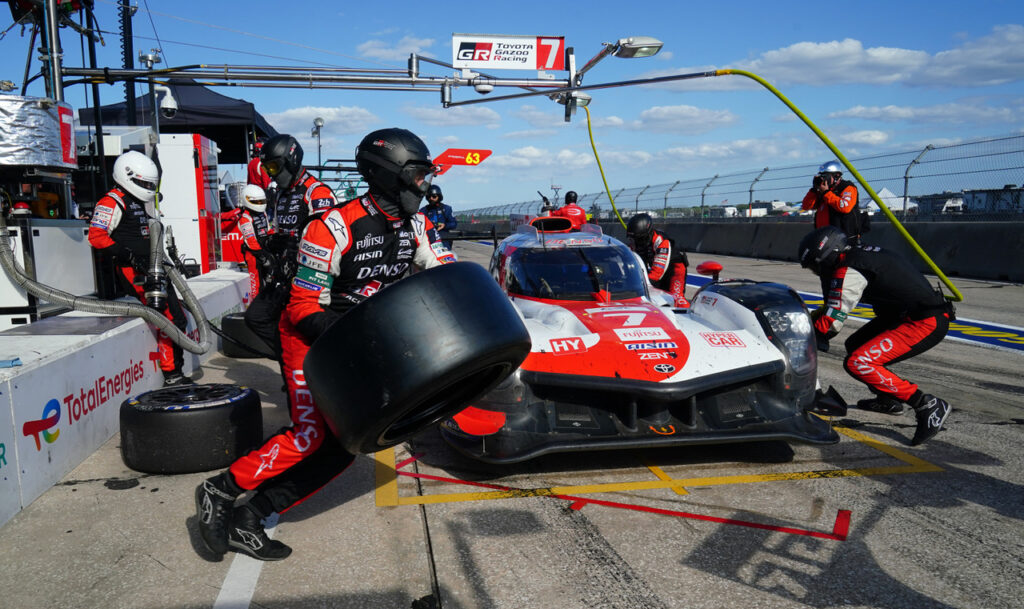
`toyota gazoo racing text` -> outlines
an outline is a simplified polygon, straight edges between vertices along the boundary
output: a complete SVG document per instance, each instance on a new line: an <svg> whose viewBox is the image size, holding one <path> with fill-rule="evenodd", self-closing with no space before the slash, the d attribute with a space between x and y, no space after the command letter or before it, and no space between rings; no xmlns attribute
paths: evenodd
<svg viewBox="0 0 1024 609"><path fill-rule="evenodd" d="M588 224L573 233L566 218L537 218L497 245L489 269L524 319L532 340L532 351L519 369L491 392L440 425L443 438L464 455L490 463L520 462L549 452L778 440L825 444L839 441L828 421L813 414L821 393L817 391L817 352L810 319L800 298L791 288L780 284L742 280L715 281L698 290L689 309L674 309L672 296L650 286L642 261L624 243L603 234L599 226Z"/></svg>

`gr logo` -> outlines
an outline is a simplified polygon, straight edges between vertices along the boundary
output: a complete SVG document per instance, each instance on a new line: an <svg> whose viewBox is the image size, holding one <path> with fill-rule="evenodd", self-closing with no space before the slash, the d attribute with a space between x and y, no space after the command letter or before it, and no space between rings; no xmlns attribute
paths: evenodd
<svg viewBox="0 0 1024 609"><path fill-rule="evenodd" d="M28 421L23 424L23 435L27 437L32 436L35 441L37 451L41 450L41 445L40 434L47 444L52 444L57 440L60 434L60 430L58 429L52 432L50 430L56 427L60 420L60 404L57 399L52 399L44 406L41 420L36 420Z"/></svg>
<svg viewBox="0 0 1024 609"><path fill-rule="evenodd" d="M474 61L487 61L491 59L492 47L492 43L474 42L461 42L457 56L459 60Z"/></svg>

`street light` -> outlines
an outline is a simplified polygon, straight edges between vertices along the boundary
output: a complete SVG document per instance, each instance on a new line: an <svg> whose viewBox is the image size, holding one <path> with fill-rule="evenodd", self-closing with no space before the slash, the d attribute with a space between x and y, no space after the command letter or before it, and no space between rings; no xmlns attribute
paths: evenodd
<svg viewBox="0 0 1024 609"><path fill-rule="evenodd" d="M321 130L324 124L324 119L320 117L316 117L313 122L314 126L311 132L311 136L315 136L317 140L318 152L318 160L317 165L321 166ZM318 180L320 178L323 170L318 170Z"/></svg>
<svg viewBox="0 0 1024 609"><path fill-rule="evenodd" d="M579 86L582 82L583 75L604 58L613 54L618 57L627 58L640 58L652 56L659 52L663 45L661 41L655 38L647 36L637 36L633 37L621 38L615 43L604 43L604 48L586 63L575 75L575 85Z"/></svg>

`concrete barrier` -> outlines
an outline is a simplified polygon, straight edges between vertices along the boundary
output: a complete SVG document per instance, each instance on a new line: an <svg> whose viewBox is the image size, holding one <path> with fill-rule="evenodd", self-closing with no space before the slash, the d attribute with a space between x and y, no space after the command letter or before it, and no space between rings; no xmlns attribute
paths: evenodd
<svg viewBox="0 0 1024 609"><path fill-rule="evenodd" d="M946 276L1019 282L1024 282L1024 222L907 222L904 227ZM658 223L656 227L672 238L686 251L779 260L796 261L797 244L812 228L808 222L760 222L738 221L701 223L687 222ZM900 252L914 263L922 272L931 273L927 266L893 226L884 219L875 217L870 232L865 235L864 242ZM601 224L605 233L624 240L625 232L621 225L616 222Z"/></svg>
<svg viewBox="0 0 1024 609"><path fill-rule="evenodd" d="M0 527L89 456L119 430L119 406L127 397L161 387L164 378L158 367L155 333L143 320L72 312L0 333L0 360L19 358L22 365L0 369ZM216 323L223 315L240 310L248 288L248 274L223 268L188 281L208 317ZM193 372L212 352L202 356L185 352L185 373ZM189 314L188 332L196 334L196 324Z"/></svg>

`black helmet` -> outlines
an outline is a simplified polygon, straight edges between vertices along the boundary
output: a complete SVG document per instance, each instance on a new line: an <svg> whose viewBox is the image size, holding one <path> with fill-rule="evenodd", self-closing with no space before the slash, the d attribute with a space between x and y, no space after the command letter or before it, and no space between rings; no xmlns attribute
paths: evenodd
<svg viewBox="0 0 1024 609"><path fill-rule="evenodd" d="M574 191L568 191L565 195L565 205L574 204L578 201L578 194Z"/></svg>
<svg viewBox="0 0 1024 609"><path fill-rule="evenodd" d="M822 270L834 269L841 253L848 249L848 242L846 234L838 228L830 225L815 230L804 237L801 241L798 248L798 258L802 267L811 269L817 276Z"/></svg>
<svg viewBox="0 0 1024 609"><path fill-rule="evenodd" d="M289 188L299 175L302 165L303 151L299 143L293 136L286 134L281 134L272 137L264 143L260 151L260 156L263 167L280 188Z"/></svg>
<svg viewBox="0 0 1024 609"><path fill-rule="evenodd" d="M440 204L443 200L443 195L442 191L439 186L431 184L427 191L426 197L429 199L435 196L437 197L437 203Z"/></svg>
<svg viewBox="0 0 1024 609"><path fill-rule="evenodd" d="M356 149L357 168L368 184L371 192L378 195L378 203L386 213L400 217L410 217L416 213L433 177L433 166L428 148L421 139L408 130L396 128L376 130L365 136Z"/></svg>
<svg viewBox="0 0 1024 609"><path fill-rule="evenodd" d="M631 217L628 222L626 231L627 237L636 241L646 241L650 236L653 231L653 222L651 216L646 213L640 213Z"/></svg>

